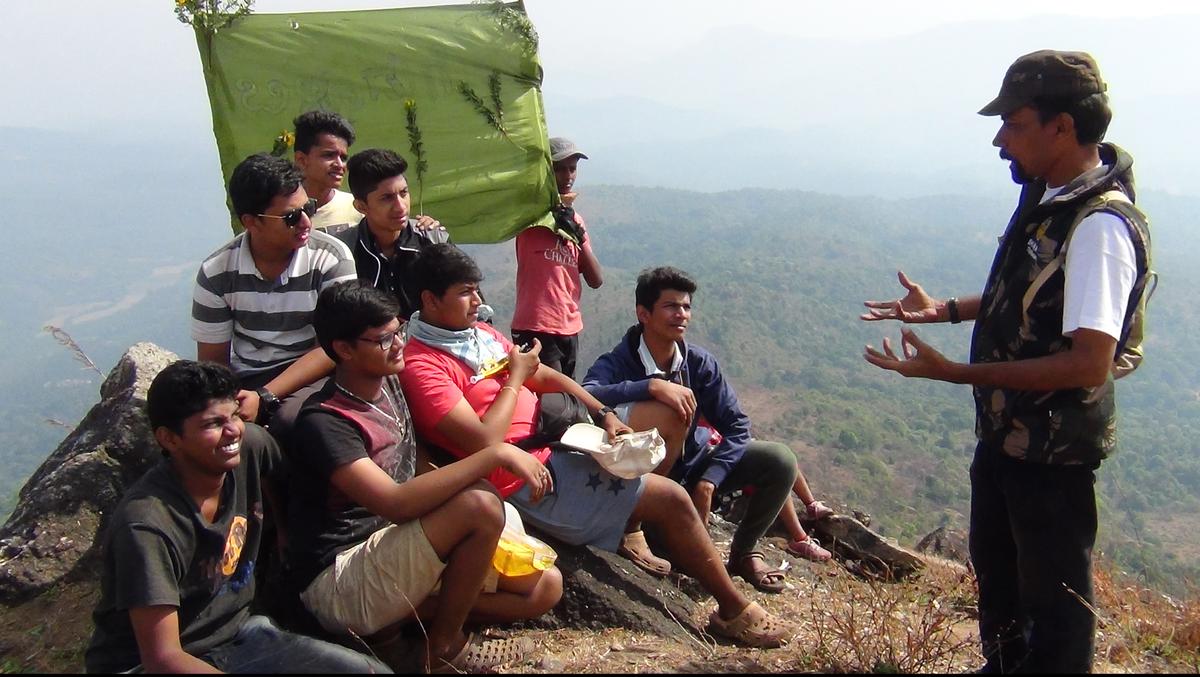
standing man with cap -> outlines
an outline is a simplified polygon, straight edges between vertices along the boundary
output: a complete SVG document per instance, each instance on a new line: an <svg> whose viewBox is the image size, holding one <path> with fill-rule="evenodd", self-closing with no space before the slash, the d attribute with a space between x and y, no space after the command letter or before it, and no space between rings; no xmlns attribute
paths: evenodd
<svg viewBox="0 0 1200 677"><path fill-rule="evenodd" d="M603 285L602 269L592 250L584 220L572 207L577 194L573 190L579 159L589 159L572 141L561 137L550 138L551 155L560 201L554 209L555 221L553 228L533 227L525 229L516 239L516 299L514 316L511 324L514 343L521 345L537 338L541 343L541 362L574 379L579 333L583 327L579 304L581 294L580 275L593 290Z"/></svg>
<svg viewBox="0 0 1200 677"><path fill-rule="evenodd" d="M906 296L892 302L868 302L864 320L896 319L906 323L975 321L969 364L951 362L905 326L899 356L885 337L882 351L867 345L864 358L871 363L903 375L973 385L978 442L970 473L972 490L970 549L979 585L980 632L986 672L1090 672L1095 632L1091 559L1097 528L1094 472L1115 447L1114 363L1125 349L1148 276L1150 239L1146 218L1136 209L1131 157L1117 146L1102 141L1112 115L1095 59L1086 53L1043 50L1020 57L1007 71L999 95L979 112L1003 120L994 142L1022 190L981 295L936 300L899 272Z"/></svg>

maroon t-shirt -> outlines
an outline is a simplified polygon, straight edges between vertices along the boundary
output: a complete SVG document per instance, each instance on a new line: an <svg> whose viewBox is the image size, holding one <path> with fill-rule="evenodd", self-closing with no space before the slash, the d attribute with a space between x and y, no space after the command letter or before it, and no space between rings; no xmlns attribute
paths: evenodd
<svg viewBox="0 0 1200 677"><path fill-rule="evenodd" d="M378 399L368 403L339 388L333 379L305 403L296 421L293 439L294 466L289 499L289 559L299 585L306 587L316 576L333 563L339 553L364 541L373 533L387 525L388 521L359 505L331 484L331 477L335 469L367 457L400 484L415 476L416 445L407 405L396 378L389 376Z"/></svg>

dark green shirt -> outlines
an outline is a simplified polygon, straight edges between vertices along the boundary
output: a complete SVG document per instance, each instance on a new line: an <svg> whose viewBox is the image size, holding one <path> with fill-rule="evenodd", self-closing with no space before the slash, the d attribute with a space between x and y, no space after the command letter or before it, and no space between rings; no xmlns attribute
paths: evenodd
<svg viewBox="0 0 1200 677"><path fill-rule="evenodd" d="M104 538L101 598L93 614L95 630L85 657L87 672L123 672L142 664L128 611L134 608L163 605L177 607L181 646L197 658L234 637L247 616L254 596L254 572L260 544L263 518L262 476L274 472L281 463L280 449L268 432L248 423L242 441L240 465L226 475L215 520L209 524L183 487L171 461L165 457L130 487L111 519Z"/></svg>

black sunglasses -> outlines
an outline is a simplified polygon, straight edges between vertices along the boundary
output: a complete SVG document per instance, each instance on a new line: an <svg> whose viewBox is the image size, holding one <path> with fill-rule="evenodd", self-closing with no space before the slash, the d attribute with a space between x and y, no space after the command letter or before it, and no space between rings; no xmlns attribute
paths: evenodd
<svg viewBox="0 0 1200 677"><path fill-rule="evenodd" d="M311 218L317 211L317 199L309 199L303 207L291 210L281 215L261 214L256 215L260 217L273 218L281 219L286 227L290 229L295 229L299 224L301 219L301 215L305 214Z"/></svg>

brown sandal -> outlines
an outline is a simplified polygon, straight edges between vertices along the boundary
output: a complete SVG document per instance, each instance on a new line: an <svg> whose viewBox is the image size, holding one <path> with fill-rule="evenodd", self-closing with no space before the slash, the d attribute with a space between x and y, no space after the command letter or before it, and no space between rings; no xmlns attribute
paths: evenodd
<svg viewBox="0 0 1200 677"><path fill-rule="evenodd" d="M485 640L480 639L473 633L468 635L466 643L456 656L448 661L444 659L432 659L433 664L429 670L430 674L450 674L461 673L482 674L494 672L497 667L519 661L532 652L535 646L534 642L528 638L516 638Z"/></svg>
<svg viewBox="0 0 1200 677"><path fill-rule="evenodd" d="M785 588L785 570L767 566L764 554L758 551L751 551L740 556L726 565L731 577L739 576L758 590L766 593L777 594L783 592ZM761 560L765 567L755 570L752 564L753 560Z"/></svg>
<svg viewBox="0 0 1200 677"><path fill-rule="evenodd" d="M622 556L630 560L640 568L652 575L662 577L667 576L671 571L671 563L653 554L648 545L643 531L640 530L624 534L617 551Z"/></svg>
<svg viewBox="0 0 1200 677"><path fill-rule="evenodd" d="M733 619L725 620L721 619L717 610L713 611L709 620L709 629L713 634L720 635L743 645L754 648L777 648L784 644L788 629L780 620L768 613L756 603L752 602Z"/></svg>

